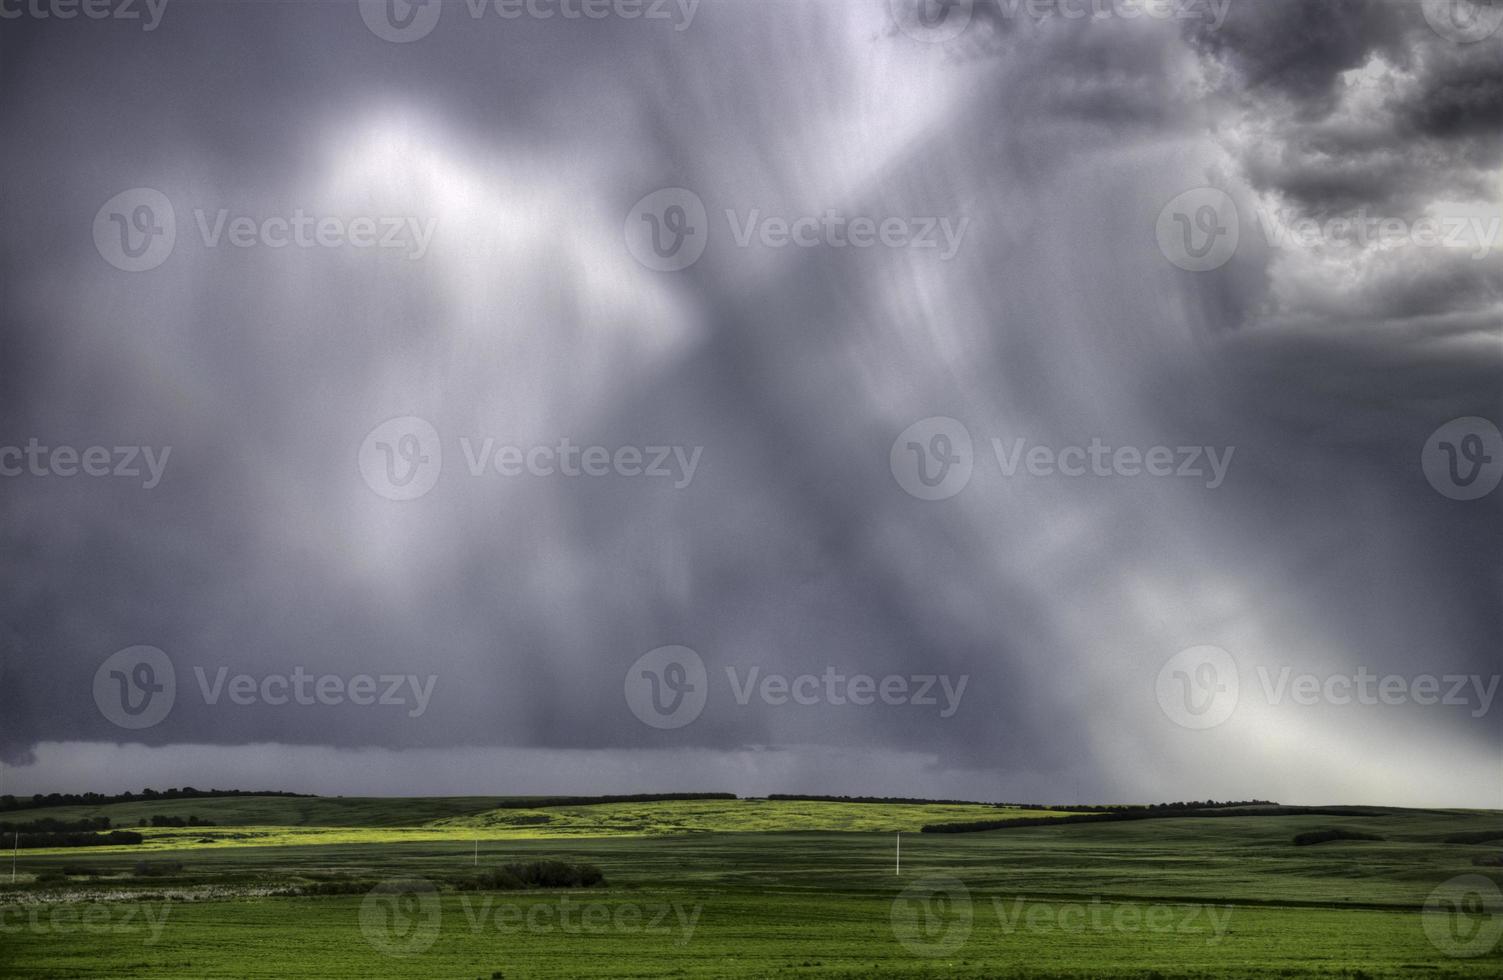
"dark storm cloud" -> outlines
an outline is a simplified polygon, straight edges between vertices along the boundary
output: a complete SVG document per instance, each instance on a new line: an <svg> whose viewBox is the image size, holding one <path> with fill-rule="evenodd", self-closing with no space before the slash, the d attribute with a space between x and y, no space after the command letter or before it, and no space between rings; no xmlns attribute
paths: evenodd
<svg viewBox="0 0 1503 980"><path fill-rule="evenodd" d="M1418 5L1382 0L1335 0L1314 4L1299 0L1262 0L1233 3L1231 16L1219 26L1196 22L1188 25L1187 35L1199 48L1218 60L1228 70L1233 85L1244 91L1263 91L1286 100L1293 116L1306 118L1330 111L1340 73L1362 66L1375 52L1398 61L1408 57L1405 35L1417 25Z"/></svg>
<svg viewBox="0 0 1503 980"><path fill-rule="evenodd" d="M706 4L688 32L654 24L474 21L456 4L421 42L383 44L346 4L174 4L151 36L27 22L0 36L6 88L27 92L0 109L16 175L0 192L20 234L3 235L2 443L172 445L161 487L44 478L4 484L0 753L22 763L32 749L78 781L116 756L56 748L63 741L146 742L194 773L224 758L274 776L277 750L504 748L509 767L539 766L553 791L602 789L601 771L670 772L675 788L915 793L914 784L1005 797L1012 786L1055 797L1322 793L1267 731L1239 746L1171 743L1151 694L1154 672L1175 649L1211 641L1310 667L1497 670L1497 510L1484 501L1464 515L1426 485L1415 460L1429 430L1456 415L1496 416L1498 262L1443 254L1372 256L1333 275L1248 241L1216 274L1182 274L1153 247L1155 215L1178 192L1212 181L1314 214L1361 206L1415 209L1448 194L1497 201L1496 45L1453 46L1392 3L1239 3L1216 33L1145 22L1013 24L929 48L888 29L883 6ZM971 227L953 262L889 250L737 250L722 235L691 270L649 275L621 247L621 219L641 195L666 185L696 188L710 213L966 215ZM99 715L89 689L101 659L133 643L163 647L192 691L193 670L435 674L432 710L413 718L347 705L312 710L213 707L186 696L159 727L124 734ZM200 248L192 207L268 215L321 206L442 212L429 259ZM1216 491L1132 481L1002 481L987 439L1236 445L1233 478ZM724 667L969 676L958 714L728 706ZM457 439L705 447L693 484L467 478ZM623 704L623 672L645 650L682 643L702 653L721 701L689 727L665 733L640 725ZM179 249L160 270L133 276L104 266L87 232L102 201L130 186L160 186L178 207ZM939 505L906 497L888 470L888 448L905 425L934 414L962 419L979 445L974 486ZM410 413L444 433L445 477L427 498L396 505L368 492L353 461L375 423ZM1403 713L1395 731L1495 748L1497 721ZM1322 715L1309 736L1335 757L1383 730ZM305 790L342 757L287 750ZM1378 58L1390 73L1357 94L1341 78ZM763 745L820 747L742 759Z"/></svg>
<svg viewBox="0 0 1503 980"><path fill-rule="evenodd" d="M1257 135L1240 151L1247 176L1258 189L1277 192L1309 213L1321 214L1367 206L1409 212L1436 198L1494 199L1503 144L1498 91L1500 65L1494 41L1459 45L1439 35L1426 21L1423 5L1395 0L1353 0L1318 4L1275 0L1267 3L1238 3L1220 30L1192 29L1186 35L1220 70L1220 88L1239 108L1226 122L1231 130L1248 129Z"/></svg>

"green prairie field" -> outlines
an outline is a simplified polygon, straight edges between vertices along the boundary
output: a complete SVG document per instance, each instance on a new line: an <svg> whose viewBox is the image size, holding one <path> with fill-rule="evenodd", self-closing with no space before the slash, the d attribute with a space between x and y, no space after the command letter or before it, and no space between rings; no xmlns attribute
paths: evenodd
<svg viewBox="0 0 1503 980"><path fill-rule="evenodd" d="M961 834L916 834L922 823L1011 816L990 806L739 800L665 801L499 810L495 799L391 800L230 798L48 810L48 816L109 815L119 826L156 812L213 819L219 827L150 830L143 846L18 852L16 885L0 876L0 975L8 977L1036 977L1503 977L1502 868L1483 863L1503 855L1503 812L1359 808L1338 816L1284 813L1034 826ZM476 872L541 859L594 865L606 879L594 888L472 889ZM1295 834L1340 829L1381 838L1294 845ZM6 813L7 819L34 819L42 810ZM896 830L901 830L902 867L895 868ZM530 824L507 819L522 814L551 818Z"/></svg>

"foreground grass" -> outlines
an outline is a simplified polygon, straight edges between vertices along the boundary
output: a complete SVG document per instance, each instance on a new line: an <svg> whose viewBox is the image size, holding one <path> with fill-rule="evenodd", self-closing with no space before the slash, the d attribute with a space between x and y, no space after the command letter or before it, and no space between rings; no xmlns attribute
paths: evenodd
<svg viewBox="0 0 1503 980"><path fill-rule="evenodd" d="M132 876L136 853L21 854L21 885L10 891L0 882L0 975L23 977L418 977L719 976L1398 977L1503 976L1503 951L1496 946L1476 958L1453 958L1426 934L1423 904L1437 885L1461 873L1503 880L1503 869L1475 866L1472 859L1503 852L1503 813L1371 810L1357 816L1177 818L1137 823L1060 825L956 835L905 835L903 875L894 875L891 833L691 833L678 835L489 839L479 844L480 867L545 858L592 863L605 870L607 888L562 892L456 892L477 861L472 839L357 840L342 844L198 846L170 855L186 866L161 879ZM1384 838L1295 847L1294 834L1345 828ZM37 872L86 863L101 876L54 885L26 884ZM432 890L370 894L373 884L422 878ZM334 884L350 894L289 898L272 892ZM1458 934L1503 918L1502 907L1460 922ZM1499 839L1449 845L1447 835L1496 830ZM765 821L766 812L750 806L747 821ZM491 820L484 810L469 815L482 828Z"/></svg>
<svg viewBox="0 0 1503 980"><path fill-rule="evenodd" d="M1083 908L1080 923L1062 914L1071 904L980 893L970 896L970 930L952 952L941 942L905 946L912 934L893 929L895 885L890 893L777 890L702 892L690 889L611 890L600 894L446 895L382 952L363 931L361 898L284 899L173 905L155 942L148 933L29 936L0 950L0 970L17 977L429 977L695 977L801 975L864 977L1131 976L1298 977L1371 976L1481 977L1499 975L1499 957L1439 963L1415 913L1226 906L1220 932L1196 906L1109 902ZM1143 924L1154 909L1169 926Z"/></svg>

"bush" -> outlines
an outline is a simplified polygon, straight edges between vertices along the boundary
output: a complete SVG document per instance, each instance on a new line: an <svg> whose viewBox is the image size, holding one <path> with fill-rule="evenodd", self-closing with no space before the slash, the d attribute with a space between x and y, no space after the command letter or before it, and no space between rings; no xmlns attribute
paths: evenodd
<svg viewBox="0 0 1503 980"><path fill-rule="evenodd" d="M590 864L572 864L560 861L537 861L525 863L514 863L485 871L456 881L455 886L461 890L517 890L531 888L588 888L605 884L605 878L600 868Z"/></svg>
<svg viewBox="0 0 1503 980"><path fill-rule="evenodd" d="M68 877L63 871L54 869L48 869L37 874L35 881L41 884L52 884L66 882Z"/></svg>
<svg viewBox="0 0 1503 980"><path fill-rule="evenodd" d="M297 887L296 893L305 896L329 896L363 894L388 890L382 887L383 883L377 883L367 879L350 879L317 881Z"/></svg>
<svg viewBox="0 0 1503 980"><path fill-rule="evenodd" d="M1462 832L1449 835L1443 839L1444 843L1468 844L1475 843L1486 843L1497 840L1503 840L1503 829Z"/></svg>
<svg viewBox="0 0 1503 980"><path fill-rule="evenodd" d="M22 834L51 833L86 833L111 829L111 821L106 816L97 818L83 818L71 821L46 818L39 820L14 822L0 821L0 836L18 832Z"/></svg>
<svg viewBox="0 0 1503 980"><path fill-rule="evenodd" d="M163 815L159 814L150 817L150 826L157 828L172 828L214 826L214 822L200 818L194 814L187 817ZM144 817L141 822L142 827L146 825Z"/></svg>
<svg viewBox="0 0 1503 980"><path fill-rule="evenodd" d="M133 872L136 877L159 877L177 874L183 871L183 862L175 861L142 861L134 863Z"/></svg>
<svg viewBox="0 0 1503 980"><path fill-rule="evenodd" d="M105 833L22 833L19 842L19 849L53 847L73 847L140 844L143 838L139 833L128 831L112 831Z"/></svg>

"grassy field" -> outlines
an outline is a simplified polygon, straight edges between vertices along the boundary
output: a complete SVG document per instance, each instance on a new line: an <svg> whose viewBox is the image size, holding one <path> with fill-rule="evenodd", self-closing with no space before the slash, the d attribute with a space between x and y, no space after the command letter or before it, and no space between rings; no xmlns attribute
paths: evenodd
<svg viewBox="0 0 1503 980"><path fill-rule="evenodd" d="M1064 815L1064 811L1023 810L975 804L881 804L719 799L522 808L497 806L506 798L405 799L256 797L117 804L94 807L55 807L11 812L6 819L31 821L47 818L66 820L105 816L118 826L137 830L147 838L143 844L122 849L134 852L223 847L316 845L589 837L656 836L699 833L822 831L840 832L885 831L916 832L927 823L1029 816ZM216 826L179 828L135 827L137 821L156 815L210 819ZM34 853L77 853L61 847Z"/></svg>
<svg viewBox="0 0 1503 980"><path fill-rule="evenodd" d="M131 874L140 851L20 853L18 886L0 886L0 975L23 977L403 977L736 976L1489 977L1503 975L1503 906L1464 904L1448 915L1446 882L1467 874L1503 882L1503 869L1474 865L1473 858L1503 855L1503 813L1372 809L1357 816L1247 816L1031 827L972 834L903 836L903 874L894 874L893 833L868 830L870 822L926 822L935 806L835 804L720 801L644 804L548 808L541 813L597 827L594 836L510 836L514 830L550 833L548 825L499 825L493 799L463 801L347 801L351 810L375 809L371 826L343 828L369 837L336 844L197 845L149 856L183 861L183 869L155 878ZM456 890L476 869L475 834L480 833L479 867L544 858L597 864L608 878L603 888L503 892ZM393 841L389 819L425 818L454 838ZM1384 838L1295 847L1295 833L1349 829ZM292 800L310 820L340 820L346 801ZM49 883L34 877L66 867L98 873ZM1496 840L1447 844L1450 834L1498 831ZM222 802L286 821L288 809L257 811L254 799ZM203 801L191 801L186 811L214 820ZM717 819L738 831L712 831L703 825ZM317 887L347 894L287 894Z"/></svg>

